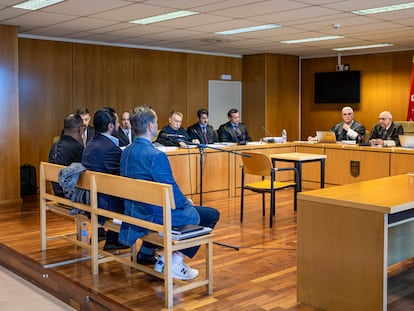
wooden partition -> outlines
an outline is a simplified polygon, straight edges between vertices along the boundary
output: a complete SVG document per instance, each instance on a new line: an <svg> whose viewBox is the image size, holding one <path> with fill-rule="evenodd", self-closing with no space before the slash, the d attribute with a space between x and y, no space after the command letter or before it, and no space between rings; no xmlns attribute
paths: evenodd
<svg viewBox="0 0 414 311"><path fill-rule="evenodd" d="M19 117L18 94L18 63L17 52L18 48L17 33L17 27L5 26L0 26L0 95L0 118L1 130L0 149L1 153L0 178L0 205L4 204L20 202L20 187L19 168L20 164L19 157L20 152L19 135Z"/></svg>
<svg viewBox="0 0 414 311"><path fill-rule="evenodd" d="M334 125L342 121L341 109L345 106L353 107L357 121L365 125L367 130L371 130L374 124L378 122L378 116L381 111L387 110L392 112L394 120L406 120L410 86L413 51L347 56L342 56L341 60L342 64L349 64L351 70L361 70L361 100L359 104L314 104L314 72L334 72L338 57L306 59L302 59L302 96L301 117L302 123L301 138L305 139L310 135L315 135L315 130L328 130Z"/></svg>

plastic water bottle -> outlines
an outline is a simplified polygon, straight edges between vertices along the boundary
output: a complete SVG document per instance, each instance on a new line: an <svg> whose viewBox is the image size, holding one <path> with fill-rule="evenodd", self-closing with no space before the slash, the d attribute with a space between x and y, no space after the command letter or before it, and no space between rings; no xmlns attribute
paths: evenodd
<svg viewBox="0 0 414 311"><path fill-rule="evenodd" d="M286 143L287 141L287 133L286 129L283 129L282 132L282 143Z"/></svg>
<svg viewBox="0 0 414 311"><path fill-rule="evenodd" d="M88 244L89 243L89 239L88 224L85 220L81 225L81 242Z"/></svg>

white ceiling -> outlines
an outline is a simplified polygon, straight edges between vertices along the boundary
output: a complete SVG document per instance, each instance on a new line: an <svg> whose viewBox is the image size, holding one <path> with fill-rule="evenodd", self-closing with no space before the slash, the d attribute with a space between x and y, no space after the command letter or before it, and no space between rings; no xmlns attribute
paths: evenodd
<svg viewBox="0 0 414 311"><path fill-rule="evenodd" d="M243 55L265 53L296 55L307 58L337 55L331 48L386 43L393 43L393 47L341 52L342 55L410 50L414 50L414 9L403 10L364 16L355 15L349 12L356 10L409 2L414 0L217 0L69 0L35 11L12 8L12 6L25 0L0 0L0 24L19 26L19 37L49 38L80 42L96 42L102 44L109 44L206 53L233 55ZM200 14L149 25L138 25L127 22L131 20L171 12L177 10L188 10L200 12ZM281 28L220 37L214 32L247 27L269 23L279 24ZM341 39L299 44L284 44L279 41L324 36L341 35L346 38ZM339 29L334 29L333 24L341 24Z"/></svg>

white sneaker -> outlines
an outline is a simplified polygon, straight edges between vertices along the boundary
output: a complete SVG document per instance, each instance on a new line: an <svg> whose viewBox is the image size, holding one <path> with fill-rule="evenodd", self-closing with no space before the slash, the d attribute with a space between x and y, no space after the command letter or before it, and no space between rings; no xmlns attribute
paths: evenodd
<svg viewBox="0 0 414 311"><path fill-rule="evenodd" d="M173 277L177 279L184 280L190 280L195 278L199 275L199 271L191 268L183 262L180 263L175 265L174 264L172 269L173 271Z"/></svg>

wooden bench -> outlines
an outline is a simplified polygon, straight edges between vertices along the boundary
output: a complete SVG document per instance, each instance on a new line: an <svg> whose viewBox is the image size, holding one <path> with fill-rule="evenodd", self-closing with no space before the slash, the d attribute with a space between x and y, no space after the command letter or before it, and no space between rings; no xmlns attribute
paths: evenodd
<svg viewBox="0 0 414 311"><path fill-rule="evenodd" d="M169 308L173 307L173 295L199 287L206 286L206 292L210 295L213 291L213 266L212 261L213 233L179 241L172 240L171 229L171 210L175 208L175 202L171 185L134 179L113 175L88 171L81 174L77 187L90 190L91 205L77 203L61 197L56 196L47 190L47 181L57 182L58 172L65 167L63 166L42 162L40 166L40 201L42 250L46 250L46 241L50 239L63 238L83 247L91 250L92 274L96 276L99 272L99 264L110 261L117 261L164 280L165 290L165 305ZM133 248L133 256L119 256L98 248L98 219L99 215L149 229L150 233L141 239L160 246L164 249L164 269L163 273L156 272L153 268L136 263L136 252ZM66 235L46 236L46 226L47 220L46 215L48 210L67 217L71 208L75 208L91 213L91 246ZM146 221L100 208L97 199L98 192L135 201L161 206L163 210L164 224L162 225ZM205 273L200 275L197 279L190 281L184 281L173 279L172 266L172 252L198 245L206 245ZM120 226L107 220L105 227L113 231L119 231ZM162 231L163 237L159 236Z"/></svg>
<svg viewBox="0 0 414 311"><path fill-rule="evenodd" d="M113 257L116 260L122 262L154 276L164 279L165 305L169 308L173 307L173 295L199 287L206 286L206 292L210 295L213 291L213 266L212 262L213 248L213 233L184 240L176 241L172 239L171 230L172 226L171 211L175 206L172 185L140 180L113 175L98 173L91 173L91 187L92 225L94 232L92 238L92 260L94 268L94 273L97 274L99 261L97 257L102 251L98 250L96 226L97 224L98 216L102 216L119 219L123 222L146 228L151 232L141 239L163 247L164 253L164 269L163 273L157 272L150 267L145 266L102 252L107 256ZM123 215L99 208L97 198L98 193L108 194L130 200L160 206L163 208L163 214L164 224L162 225L132 217ZM205 274L192 281L184 281L173 279L172 266L172 252L199 245L206 245L205 264ZM160 236L161 231L163 236Z"/></svg>

